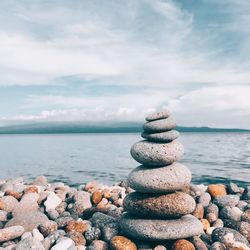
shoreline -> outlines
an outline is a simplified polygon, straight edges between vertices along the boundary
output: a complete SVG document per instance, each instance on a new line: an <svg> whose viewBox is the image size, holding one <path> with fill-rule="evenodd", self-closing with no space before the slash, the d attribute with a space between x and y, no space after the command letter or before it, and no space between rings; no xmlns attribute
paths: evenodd
<svg viewBox="0 0 250 250"><path fill-rule="evenodd" d="M250 231L250 185L248 188L240 187L233 182L226 186L222 184L212 184L208 186L192 184L187 192L196 200L196 207L192 214L202 222L204 231L202 235L186 239L168 241L164 242L143 242L124 236L119 227L119 220L124 212L123 200L128 193L133 192L127 185L126 181L110 186L93 181L77 187L70 187L62 182L48 183L46 177L40 176L31 182L26 182L22 177L0 181L0 249L28 249L28 246L36 246L36 249L69 249L88 250L95 249L99 250L116 249L130 249L153 249L158 250L171 249L178 250L180 244L186 244L187 249L220 249L211 247L215 245L226 246L242 244L243 248L237 249L249 249ZM215 231L219 231L220 236L216 236Z"/></svg>

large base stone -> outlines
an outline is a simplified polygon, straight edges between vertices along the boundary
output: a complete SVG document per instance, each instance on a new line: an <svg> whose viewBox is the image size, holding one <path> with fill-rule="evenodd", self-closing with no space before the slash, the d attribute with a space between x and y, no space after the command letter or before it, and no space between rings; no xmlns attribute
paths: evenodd
<svg viewBox="0 0 250 250"><path fill-rule="evenodd" d="M151 219L146 219L138 218L129 214L130 213L125 213L120 221L120 226L124 234L130 237L138 240L159 241L187 238L203 233L203 227L198 219L191 215L186 215L179 219L173 220Z"/></svg>

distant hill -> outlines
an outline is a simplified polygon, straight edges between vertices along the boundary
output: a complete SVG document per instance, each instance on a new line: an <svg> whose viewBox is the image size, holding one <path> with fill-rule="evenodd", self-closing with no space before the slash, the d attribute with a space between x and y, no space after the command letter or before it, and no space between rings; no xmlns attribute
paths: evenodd
<svg viewBox="0 0 250 250"><path fill-rule="evenodd" d="M140 132L142 131L142 127L141 123L122 122L106 123L88 123L88 124L80 122L52 122L48 123L35 123L31 124L15 125L0 127L0 134L52 134L61 133L59 134L68 133L127 133ZM218 128L200 127L186 127L180 126L176 129L181 132L250 132L250 130L242 129L233 129L235 128L229 129Z"/></svg>

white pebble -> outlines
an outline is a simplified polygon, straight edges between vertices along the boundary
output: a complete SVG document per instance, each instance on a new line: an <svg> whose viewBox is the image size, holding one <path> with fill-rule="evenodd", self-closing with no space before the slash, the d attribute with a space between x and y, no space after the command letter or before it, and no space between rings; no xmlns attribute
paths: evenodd
<svg viewBox="0 0 250 250"><path fill-rule="evenodd" d="M68 248L70 248L74 246L75 246L74 241L68 238L63 238L65 239L60 240L56 245L51 248L51 250L68 250Z"/></svg>
<svg viewBox="0 0 250 250"><path fill-rule="evenodd" d="M32 232L34 238L35 238L40 241L41 241L45 238L44 237L39 231L37 228L34 228Z"/></svg>
<svg viewBox="0 0 250 250"><path fill-rule="evenodd" d="M54 192L51 192L47 198L44 204L46 208L46 211L48 211L56 208L62 201Z"/></svg>

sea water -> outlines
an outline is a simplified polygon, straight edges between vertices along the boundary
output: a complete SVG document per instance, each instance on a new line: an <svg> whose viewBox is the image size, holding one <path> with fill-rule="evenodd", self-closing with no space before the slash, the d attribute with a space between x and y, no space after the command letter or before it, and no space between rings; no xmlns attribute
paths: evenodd
<svg viewBox="0 0 250 250"><path fill-rule="evenodd" d="M124 179L132 169L139 165L130 155L130 149L131 145L141 139L139 133L123 133L119 134L113 133L109 134L106 133L102 134L62 134L18 135L0 135L0 179L5 179L23 175L28 180L40 175L45 175L52 182L63 181L72 186L85 183L92 180L96 180L106 184L113 184ZM233 181L241 185L246 185L250 183L250 133L182 133L179 139L183 144L185 148L185 154L180 162L189 167L192 172L194 183L226 183Z"/></svg>

